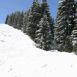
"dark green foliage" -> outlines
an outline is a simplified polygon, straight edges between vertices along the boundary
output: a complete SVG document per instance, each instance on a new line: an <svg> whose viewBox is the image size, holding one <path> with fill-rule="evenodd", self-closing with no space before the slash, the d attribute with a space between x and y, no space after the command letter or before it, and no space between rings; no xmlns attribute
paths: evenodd
<svg viewBox="0 0 77 77"><path fill-rule="evenodd" d="M17 12L15 12L14 15L13 25L11 25L15 28L18 28L16 27L17 25L17 21L18 17L17 16Z"/></svg>
<svg viewBox="0 0 77 77"><path fill-rule="evenodd" d="M72 39L70 37L72 36L67 36L65 40L65 52L72 52L73 48L73 46Z"/></svg>
<svg viewBox="0 0 77 77"><path fill-rule="evenodd" d="M43 14L46 13L48 18L50 16L49 9L49 5L47 4L47 0L42 0L41 5L41 17L43 17Z"/></svg>
<svg viewBox="0 0 77 77"><path fill-rule="evenodd" d="M21 29L23 24L23 10L22 12L18 12L17 18L18 16L17 23L17 29Z"/></svg>
<svg viewBox="0 0 77 77"><path fill-rule="evenodd" d="M57 48L55 49L58 49L60 51L66 51L67 50L66 47L67 49L66 45L67 47L70 43L73 44L71 42L67 42L66 38L70 35L71 35L73 29L75 25L74 18L74 16L76 12L75 8L76 10L76 3L75 5L76 1L72 0L65 0L61 2L58 4L58 10L56 19L55 30L55 37L54 37L56 42ZM71 45L70 44L70 46L71 46ZM69 48L69 47L68 46L68 48Z"/></svg>
<svg viewBox="0 0 77 77"><path fill-rule="evenodd" d="M52 48L52 36L51 32L50 23L48 22L48 18L46 14L45 13L42 19L41 17L41 20L37 26L38 26L38 30L36 31L36 35L35 42L37 43L37 47L38 47L45 50L51 50Z"/></svg>
<svg viewBox="0 0 77 77"><path fill-rule="evenodd" d="M72 32L72 40L74 44L74 49L73 52L75 49L76 54L77 52L77 24L76 26L77 23L76 23L74 28ZM77 21L76 20L76 22L77 22Z"/></svg>
<svg viewBox="0 0 77 77"><path fill-rule="evenodd" d="M18 11L9 15L7 15L6 19L5 24L7 24L14 27L14 28L21 29L23 24L23 10L22 12Z"/></svg>
<svg viewBox="0 0 77 77"><path fill-rule="evenodd" d="M76 8L76 12L74 22L75 20L75 27L73 28L72 35L72 40L74 43L73 51L77 54L77 6Z"/></svg>
<svg viewBox="0 0 77 77"><path fill-rule="evenodd" d="M29 15L29 11L25 11L24 15L23 16L23 21L22 30L25 34L26 32L26 31L27 19Z"/></svg>
<svg viewBox="0 0 77 77"><path fill-rule="evenodd" d="M33 2L33 6L32 4L29 14L27 23L26 28L26 32L34 41L35 36L35 32L37 28L36 24L37 26L39 19L40 21L40 15L41 17L40 12L40 5L38 1L39 0L34 0Z"/></svg>
<svg viewBox="0 0 77 77"><path fill-rule="evenodd" d="M7 22L8 25L12 26L12 14L10 14Z"/></svg>
<svg viewBox="0 0 77 77"><path fill-rule="evenodd" d="M77 56L77 40L73 47L73 52L75 52Z"/></svg>
<svg viewBox="0 0 77 77"><path fill-rule="evenodd" d="M54 27L53 25L54 23L52 17L50 15L49 11L49 7L46 1L47 0L42 0L41 5L40 9L41 7L41 13L40 11L41 17L41 18L38 24L37 23L37 28L35 34L36 38L35 36L35 42L38 44L36 46L47 51L53 49L53 45L52 42L54 38L54 29L53 31ZM40 17L39 16L39 18L40 18Z"/></svg>

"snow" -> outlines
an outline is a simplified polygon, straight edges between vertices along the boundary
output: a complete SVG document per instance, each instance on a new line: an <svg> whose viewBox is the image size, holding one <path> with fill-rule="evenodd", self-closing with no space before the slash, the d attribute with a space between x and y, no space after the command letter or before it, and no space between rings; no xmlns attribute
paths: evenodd
<svg viewBox="0 0 77 77"><path fill-rule="evenodd" d="M15 29L10 26L4 24L0 24L0 77L77 77L77 57L74 53L58 52L57 50L47 51L46 51L39 49L34 46L35 44L30 38L30 37L23 33L19 30Z"/></svg>
<svg viewBox="0 0 77 77"><path fill-rule="evenodd" d="M64 1L66 0L61 0L57 3L59 4L63 2Z"/></svg>

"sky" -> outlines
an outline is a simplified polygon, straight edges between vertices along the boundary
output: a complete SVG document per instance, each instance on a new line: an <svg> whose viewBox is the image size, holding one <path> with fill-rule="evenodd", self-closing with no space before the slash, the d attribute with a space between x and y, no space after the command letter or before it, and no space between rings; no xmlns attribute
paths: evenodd
<svg viewBox="0 0 77 77"><path fill-rule="evenodd" d="M0 0L0 23L5 23L6 16L10 14L15 13L15 11L20 11L20 13L23 9L23 11L27 11L30 7L32 5L32 1L34 0ZM47 0L47 2L49 6L49 11L52 17L55 18L56 18L56 16L58 4L60 0ZM42 0L39 0L40 3Z"/></svg>

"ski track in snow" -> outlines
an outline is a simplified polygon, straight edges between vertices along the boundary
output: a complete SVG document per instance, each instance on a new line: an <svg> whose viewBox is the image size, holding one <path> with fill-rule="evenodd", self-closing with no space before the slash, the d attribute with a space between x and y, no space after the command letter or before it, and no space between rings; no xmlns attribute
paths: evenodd
<svg viewBox="0 0 77 77"><path fill-rule="evenodd" d="M33 41L29 38L30 37L26 35L19 30L15 29L12 27L4 24L0 24L0 77L77 77L77 63L76 59L77 61L77 57L74 53L58 52L57 50L47 51L42 50L35 47L34 45L35 45Z"/></svg>

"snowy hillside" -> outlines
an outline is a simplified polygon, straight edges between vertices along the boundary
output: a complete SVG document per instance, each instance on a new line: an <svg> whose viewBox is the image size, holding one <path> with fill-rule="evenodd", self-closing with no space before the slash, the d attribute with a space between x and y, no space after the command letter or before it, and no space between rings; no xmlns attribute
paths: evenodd
<svg viewBox="0 0 77 77"><path fill-rule="evenodd" d="M72 53L59 52L55 50L56 51L47 51L47 52L43 50L36 48L35 49L34 43L30 38L19 30L13 28L9 26L4 24L0 24L0 77L77 77L77 56Z"/></svg>

